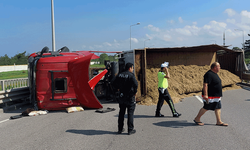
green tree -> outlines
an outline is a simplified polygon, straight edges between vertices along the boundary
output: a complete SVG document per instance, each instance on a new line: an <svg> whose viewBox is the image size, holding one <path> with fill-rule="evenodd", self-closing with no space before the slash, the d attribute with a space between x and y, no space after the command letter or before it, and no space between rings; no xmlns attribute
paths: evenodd
<svg viewBox="0 0 250 150"><path fill-rule="evenodd" d="M238 47L233 47L233 50L242 50Z"/></svg>
<svg viewBox="0 0 250 150"><path fill-rule="evenodd" d="M28 56L25 55L26 51L25 51L22 53L16 54L15 56L11 58L12 63L14 64L15 62L16 65L20 65L27 64Z"/></svg>
<svg viewBox="0 0 250 150"><path fill-rule="evenodd" d="M102 53L104 54L101 54L99 60L100 64L104 64L105 59L106 60L109 60L109 58L107 54L106 53Z"/></svg>
<svg viewBox="0 0 250 150"><path fill-rule="evenodd" d="M11 64L11 60L7 55L6 53L5 55L0 57L0 65L10 65Z"/></svg>
<svg viewBox="0 0 250 150"><path fill-rule="evenodd" d="M245 51L245 63L248 64L250 63L250 51Z"/></svg>
<svg viewBox="0 0 250 150"><path fill-rule="evenodd" d="M110 61L112 62L113 61L118 61L118 58L117 60L115 55L110 55L108 56Z"/></svg>
<svg viewBox="0 0 250 150"><path fill-rule="evenodd" d="M10 58L7 56L7 54L5 54L5 55L0 57L0 65L12 65L14 64L19 65L23 65L27 64L28 58L29 55L25 55L26 53L26 51L22 52L24 53L19 53L14 56Z"/></svg>

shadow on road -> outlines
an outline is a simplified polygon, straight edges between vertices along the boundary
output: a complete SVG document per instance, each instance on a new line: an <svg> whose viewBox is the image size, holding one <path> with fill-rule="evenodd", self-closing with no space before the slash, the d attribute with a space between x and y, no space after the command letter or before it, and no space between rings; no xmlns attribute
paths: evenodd
<svg viewBox="0 0 250 150"><path fill-rule="evenodd" d="M134 115L134 118L174 118L171 116L157 117L156 117L153 115ZM127 118L128 117L126 113L124 117L125 118ZM115 117L118 117L118 115L115 115Z"/></svg>
<svg viewBox="0 0 250 150"><path fill-rule="evenodd" d="M183 120L181 121L166 121L155 123L153 123L154 125L164 127L179 128L181 128L191 126L198 126L194 124L196 123L190 122L185 121L187 120Z"/></svg>
<svg viewBox="0 0 250 150"><path fill-rule="evenodd" d="M117 134L117 132L106 131L100 130L80 130L73 129L65 131L68 132L76 134L92 135L97 135L112 134Z"/></svg>

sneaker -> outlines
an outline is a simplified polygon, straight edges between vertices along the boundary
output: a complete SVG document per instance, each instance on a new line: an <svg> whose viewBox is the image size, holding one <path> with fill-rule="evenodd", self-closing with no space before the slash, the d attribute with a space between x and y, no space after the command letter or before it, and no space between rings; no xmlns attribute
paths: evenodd
<svg viewBox="0 0 250 150"><path fill-rule="evenodd" d="M158 115L158 113L154 116L157 117L164 117L164 115L160 113Z"/></svg>
<svg viewBox="0 0 250 150"><path fill-rule="evenodd" d="M124 127L122 130L118 131L118 134L120 134L125 131Z"/></svg>
<svg viewBox="0 0 250 150"><path fill-rule="evenodd" d="M136 133L136 130L134 129L130 131L129 130L128 135L130 135Z"/></svg>
<svg viewBox="0 0 250 150"><path fill-rule="evenodd" d="M173 117L178 117L182 115L179 113L175 113L174 112Z"/></svg>

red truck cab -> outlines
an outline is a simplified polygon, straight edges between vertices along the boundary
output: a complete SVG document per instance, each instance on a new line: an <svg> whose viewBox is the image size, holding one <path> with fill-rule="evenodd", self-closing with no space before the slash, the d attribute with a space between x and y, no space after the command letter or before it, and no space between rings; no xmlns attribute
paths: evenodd
<svg viewBox="0 0 250 150"><path fill-rule="evenodd" d="M82 106L88 108L102 108L102 106L95 95L92 90L93 88L101 78L108 71L105 70L90 81L89 80L89 70L90 60L93 59L100 58L94 54L87 51L65 52L53 52L49 53L47 52L34 53L29 56L29 63L28 68L30 93L31 93L30 97L31 101L34 105L35 109L50 110L59 110L64 109L68 107L75 106Z"/></svg>

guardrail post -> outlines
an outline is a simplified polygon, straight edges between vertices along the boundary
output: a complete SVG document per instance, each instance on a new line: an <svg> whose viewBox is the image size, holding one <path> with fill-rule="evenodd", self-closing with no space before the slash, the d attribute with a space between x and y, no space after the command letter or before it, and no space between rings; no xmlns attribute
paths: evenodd
<svg viewBox="0 0 250 150"><path fill-rule="evenodd" d="M2 79L1 84L2 91L4 91L5 87L4 89L4 81Z"/></svg>
<svg viewBox="0 0 250 150"><path fill-rule="evenodd" d="M7 79L6 83L7 81L5 90L9 89L10 85L9 81Z"/></svg>
<svg viewBox="0 0 250 150"><path fill-rule="evenodd" d="M8 80L6 82L5 89L6 91L9 87L9 83Z"/></svg>

